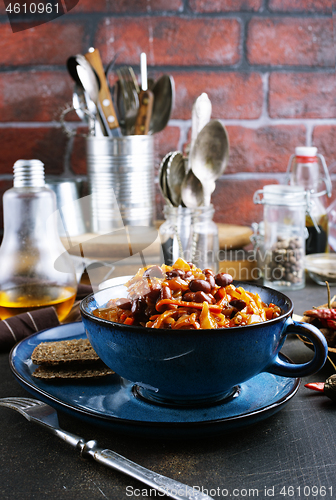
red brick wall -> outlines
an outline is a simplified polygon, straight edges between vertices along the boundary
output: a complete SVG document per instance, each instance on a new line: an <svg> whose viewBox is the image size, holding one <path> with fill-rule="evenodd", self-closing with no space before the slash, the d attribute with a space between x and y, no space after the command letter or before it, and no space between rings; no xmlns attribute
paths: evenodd
<svg viewBox="0 0 336 500"><path fill-rule="evenodd" d="M231 145L230 162L213 195L217 222L248 224L261 218L260 207L252 205L253 192L267 183L278 182L283 179L289 157L297 145L317 145L330 166L336 159L336 116L335 63L331 0L81 0L72 11L58 19L35 28L13 34L2 1L0 7L0 194L10 186L13 163L19 158L38 158L45 162L47 174L72 173L86 175L84 140L79 137L69 142L60 125L60 112L71 100L73 83L66 71L65 62L70 55L86 52L91 45L100 49L105 65L118 53L117 65L131 64L138 74L140 53L146 51L150 76L157 77L165 71L173 75L176 87L176 104L168 127L156 136L156 169L166 152L183 148L190 134L192 104L202 92L207 92L213 104L213 118L220 119L227 128ZM163 199L157 190L158 216ZM73 113L70 118L75 126L81 125Z"/></svg>

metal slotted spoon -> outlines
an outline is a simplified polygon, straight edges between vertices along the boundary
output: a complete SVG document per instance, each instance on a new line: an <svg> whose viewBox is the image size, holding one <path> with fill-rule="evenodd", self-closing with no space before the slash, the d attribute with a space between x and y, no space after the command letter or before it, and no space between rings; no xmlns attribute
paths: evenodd
<svg viewBox="0 0 336 500"><path fill-rule="evenodd" d="M98 447L97 441L92 440L86 441L81 437L66 431L60 428L56 410L50 406L38 400L27 398L12 397L0 399L0 406L8 407L17 411L29 421L36 423L42 426L47 430L72 446L78 449L84 458L92 458L98 462L106 466L124 473L177 500L209 500L211 497L195 491L190 487L179 482L149 470L110 450Z"/></svg>

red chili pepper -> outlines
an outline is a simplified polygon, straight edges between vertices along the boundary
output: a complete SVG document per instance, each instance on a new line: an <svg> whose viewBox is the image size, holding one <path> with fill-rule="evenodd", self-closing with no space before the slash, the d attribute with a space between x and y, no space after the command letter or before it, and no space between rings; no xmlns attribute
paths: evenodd
<svg viewBox="0 0 336 500"><path fill-rule="evenodd" d="M325 383L321 382L311 383L305 384L305 387L317 391L322 392L333 401L336 402L336 374L333 374L327 379Z"/></svg>
<svg viewBox="0 0 336 500"><path fill-rule="evenodd" d="M331 329L336 330L336 320L332 319L327 319L323 321L327 327Z"/></svg>
<svg viewBox="0 0 336 500"><path fill-rule="evenodd" d="M324 388L325 384L324 382L318 382L314 383L310 383L306 384L305 385L306 388L321 392L324 392Z"/></svg>
<svg viewBox="0 0 336 500"><path fill-rule="evenodd" d="M322 308L318 309L309 310L304 312L304 315L309 316L315 317L319 319L325 319L336 320L336 309Z"/></svg>
<svg viewBox="0 0 336 500"><path fill-rule="evenodd" d="M327 287L328 295L328 307L314 309L305 311L304 314L305 316L309 316L320 320L323 326L333 329L336 329L336 309L331 307L330 289L329 284L326 280L325 282Z"/></svg>
<svg viewBox="0 0 336 500"><path fill-rule="evenodd" d="M320 308L321 309L316 309L305 311L304 314L305 316L309 316L314 318L319 319L323 326L331 329L336 330L336 309Z"/></svg>

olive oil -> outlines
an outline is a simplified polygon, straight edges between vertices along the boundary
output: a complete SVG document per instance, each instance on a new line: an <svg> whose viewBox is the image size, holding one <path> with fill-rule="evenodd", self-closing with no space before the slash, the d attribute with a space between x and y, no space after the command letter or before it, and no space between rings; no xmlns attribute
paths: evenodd
<svg viewBox="0 0 336 500"><path fill-rule="evenodd" d="M0 291L0 318L5 319L22 313L40 309L44 307L53 306L55 309L59 319L61 321L67 316L71 309L75 300L76 294L76 290L72 287L49 286L37 284L25 284L4 291Z"/></svg>

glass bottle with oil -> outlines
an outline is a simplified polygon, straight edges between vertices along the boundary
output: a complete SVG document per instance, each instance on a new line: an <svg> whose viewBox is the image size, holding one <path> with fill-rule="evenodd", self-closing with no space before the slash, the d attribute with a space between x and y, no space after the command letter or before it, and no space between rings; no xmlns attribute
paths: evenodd
<svg viewBox="0 0 336 500"><path fill-rule="evenodd" d="M13 187L4 193L3 200L4 234L0 249L0 319L5 319L15 315L49 306L54 307L60 321L64 319L70 311L75 300L77 289L77 281L71 257L67 254L58 235L56 197L54 192L45 186L44 169L43 163L38 160L18 160L14 165L14 180ZM62 261L61 266L54 266L57 259Z"/></svg>
<svg viewBox="0 0 336 500"><path fill-rule="evenodd" d="M306 254L311 254L328 252L329 248L328 242L329 228L325 197L331 195L331 182L328 170L323 156L317 153L317 147L298 147L294 149L296 154L291 156L287 171L291 185L297 186L301 186L306 190L308 197L308 207L306 217L306 226L308 234L306 241Z"/></svg>

